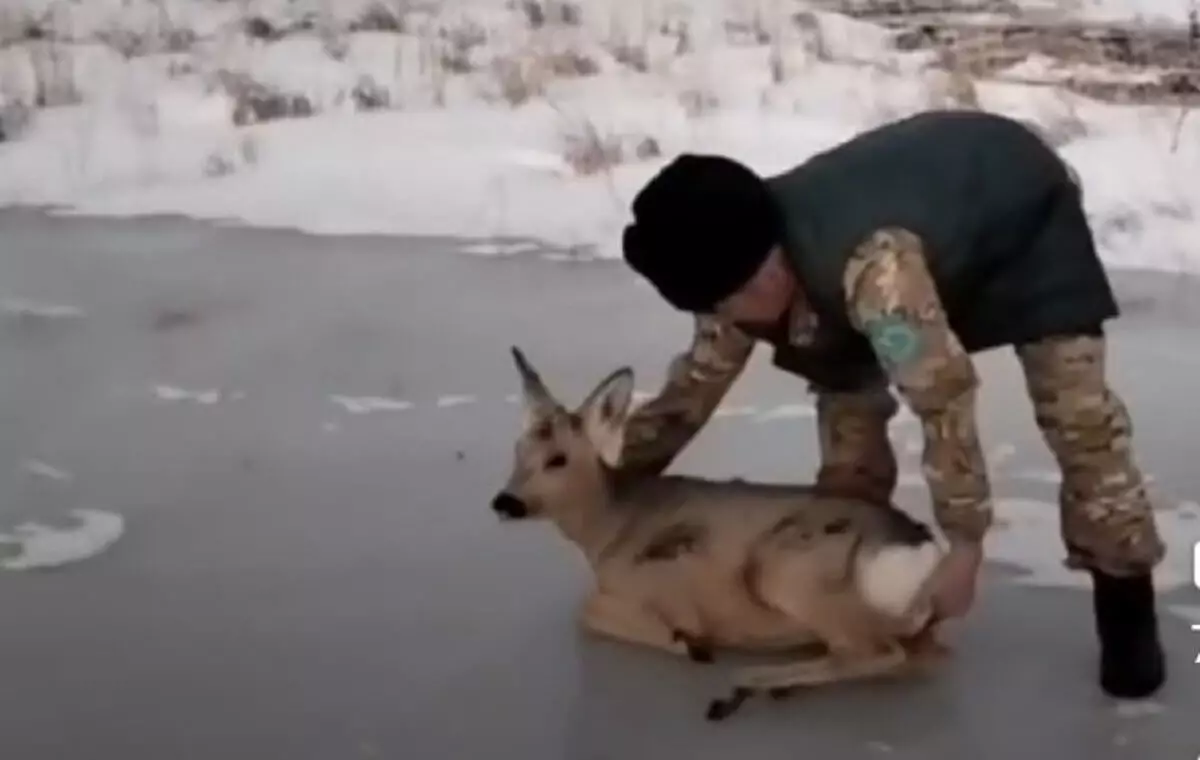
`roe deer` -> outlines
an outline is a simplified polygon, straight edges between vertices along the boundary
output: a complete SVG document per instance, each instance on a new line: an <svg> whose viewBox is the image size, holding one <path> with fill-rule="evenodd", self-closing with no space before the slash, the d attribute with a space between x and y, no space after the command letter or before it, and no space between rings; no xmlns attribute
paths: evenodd
<svg viewBox="0 0 1200 760"><path fill-rule="evenodd" d="M626 366L607 376L573 412L563 407L550 393L518 347L511 348L524 390L525 426L515 446L515 463L507 485L493 498L492 509L503 519L546 518L583 552L595 576L596 586L583 608L581 622L586 629L611 638L711 662L716 649L778 653L804 646L824 645L819 655L735 671L732 695L709 704L708 719L722 720L755 692L785 697L794 687L900 674L946 651L933 635L931 579L944 554L928 527L892 505L818 493L812 486L719 481L683 476L626 476L616 467L622 448L622 429L633 395L633 371Z"/></svg>

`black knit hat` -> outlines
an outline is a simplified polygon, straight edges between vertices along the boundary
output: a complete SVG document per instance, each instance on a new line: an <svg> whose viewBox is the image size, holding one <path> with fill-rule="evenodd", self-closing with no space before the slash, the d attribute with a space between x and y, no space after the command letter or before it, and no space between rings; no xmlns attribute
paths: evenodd
<svg viewBox="0 0 1200 760"><path fill-rule="evenodd" d="M670 304L682 311L705 312L748 282L775 244L781 241L783 224L779 208L765 181L746 166L725 157L683 153L659 172L636 196L631 207L635 221L623 231L623 254L630 267L647 279Z"/></svg>

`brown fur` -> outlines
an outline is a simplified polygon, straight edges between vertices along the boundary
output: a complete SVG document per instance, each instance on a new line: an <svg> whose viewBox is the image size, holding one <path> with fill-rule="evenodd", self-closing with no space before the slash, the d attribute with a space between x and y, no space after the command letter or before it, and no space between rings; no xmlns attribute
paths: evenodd
<svg viewBox="0 0 1200 760"><path fill-rule="evenodd" d="M516 445L513 473L492 504L504 516L550 519L584 553L594 573L597 585L582 609L581 622L589 632L707 662L720 648L774 654L816 643L825 646L820 656L735 671L733 697L710 707L710 718L723 718L752 691L782 696L792 687L899 674L942 650L932 632L928 576L909 611L897 619L868 604L857 586L857 560L877 550L919 543L928 530L893 506L819 493L811 486L719 481L677 476L626 477L611 468L620 453L622 425L632 401L632 372L626 368L608 375L576 410L568 411L552 397L518 348L512 349L525 390L526 425Z"/></svg>

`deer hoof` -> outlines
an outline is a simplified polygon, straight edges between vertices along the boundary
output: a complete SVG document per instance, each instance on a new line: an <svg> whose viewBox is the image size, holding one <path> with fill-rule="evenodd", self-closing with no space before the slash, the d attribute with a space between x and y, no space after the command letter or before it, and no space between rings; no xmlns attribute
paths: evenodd
<svg viewBox="0 0 1200 760"><path fill-rule="evenodd" d="M711 646L678 630L673 632L673 640L679 642L683 642L687 650L687 655L693 662L708 664L713 663L715 659Z"/></svg>
<svg viewBox="0 0 1200 760"><path fill-rule="evenodd" d="M710 702L706 714L706 720L713 722L723 721L734 714L751 695L752 691L748 688L738 687L733 690L730 696L724 699L715 699Z"/></svg>

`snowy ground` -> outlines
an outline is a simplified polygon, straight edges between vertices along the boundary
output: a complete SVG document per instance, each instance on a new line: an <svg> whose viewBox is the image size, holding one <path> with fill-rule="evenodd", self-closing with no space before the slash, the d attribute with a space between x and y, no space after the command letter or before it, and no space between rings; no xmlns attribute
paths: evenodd
<svg viewBox="0 0 1200 760"><path fill-rule="evenodd" d="M1113 266L1200 271L1200 122L1175 105L1120 106L1089 99L1046 84L1096 69L1039 54L989 74L953 74L933 66L934 52L897 50L884 27L782 0L676 3L624 0L547 3L283 0L6 0L0 15L0 159L0 204L61 204L85 212L117 215L168 212L325 233L451 234L479 238L475 253L505 252L495 238L538 238L570 253L613 257L632 194L662 163L681 150L726 151L765 172L780 170L867 127L922 108L971 104L1027 118L1045 129L1081 174L1104 255ZM1095 0L1068 6L1071 15L1137 24L1186 23L1191 0ZM1159 69L1117 72L1110 65L1100 76L1162 78Z"/></svg>

